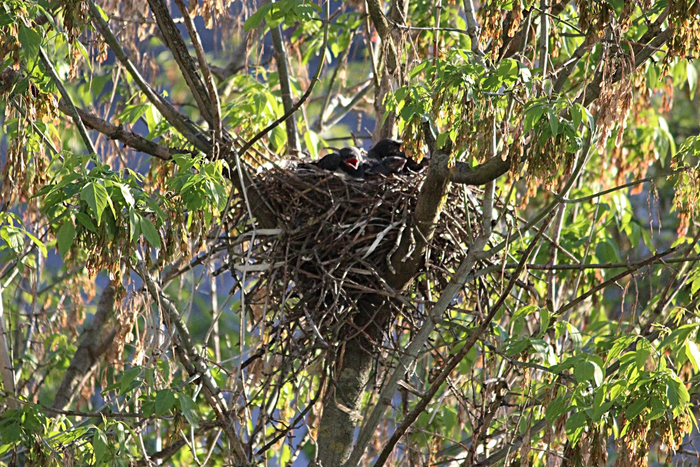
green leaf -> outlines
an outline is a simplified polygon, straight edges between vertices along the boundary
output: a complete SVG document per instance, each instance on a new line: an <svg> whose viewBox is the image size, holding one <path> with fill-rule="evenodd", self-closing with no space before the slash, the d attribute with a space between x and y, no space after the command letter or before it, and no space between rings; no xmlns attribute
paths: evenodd
<svg viewBox="0 0 700 467"><path fill-rule="evenodd" d="M690 97L691 101L694 97L695 91L696 91L698 78L698 74L697 70L690 60L688 60L686 68L687 77L689 89Z"/></svg>
<svg viewBox="0 0 700 467"><path fill-rule="evenodd" d="M547 307L543 307L539 309L540 323L540 330L537 338L544 336L549 326L550 320L550 315L549 311Z"/></svg>
<svg viewBox="0 0 700 467"><path fill-rule="evenodd" d="M647 406L649 402L649 398L644 398L636 401L630 405L628 407L625 412L625 417L629 420L636 418Z"/></svg>
<svg viewBox="0 0 700 467"><path fill-rule="evenodd" d="M120 387L120 395L122 395L132 388L132 384L139 375L141 371L141 367L135 366L124 372L121 378Z"/></svg>
<svg viewBox="0 0 700 467"><path fill-rule="evenodd" d="M633 341L635 337L627 336L622 336L615 340L613 346L607 354L605 362L607 364L611 363L612 361L620 355L622 351L628 347Z"/></svg>
<svg viewBox="0 0 700 467"><path fill-rule="evenodd" d="M26 234L35 245L39 248L45 258L47 256L47 252L46 247L43 242L42 242L36 237L30 233L26 231L25 232Z"/></svg>
<svg viewBox="0 0 700 467"><path fill-rule="evenodd" d="M91 218L86 214L82 212L80 212L76 214L76 218L81 225L82 225L89 230L94 233L97 233L97 230Z"/></svg>
<svg viewBox="0 0 700 467"><path fill-rule="evenodd" d="M134 209L130 209L128 213L129 217L129 225L130 241L133 242L141 233L140 223L141 217Z"/></svg>
<svg viewBox="0 0 700 467"><path fill-rule="evenodd" d="M690 396L683 382L676 378L670 378L666 384L666 393L672 408L683 407L689 402Z"/></svg>
<svg viewBox="0 0 700 467"><path fill-rule="evenodd" d="M588 422L588 417L584 411L580 411L573 414L566 420L565 429L568 440L573 444L577 442L581 435L583 430Z"/></svg>
<svg viewBox="0 0 700 467"><path fill-rule="evenodd" d="M121 193L124 198L124 199L128 206L133 207L135 202L134 198L129 187L123 184L119 183L118 185L120 189Z"/></svg>
<svg viewBox="0 0 700 467"><path fill-rule="evenodd" d="M583 114L581 109L580 104L575 103L571 108L571 110L572 122L575 129L579 129L578 128L582 120L582 116Z"/></svg>
<svg viewBox="0 0 700 467"><path fill-rule="evenodd" d="M580 350L582 342L582 337L580 332L577 327L568 322L566 322L567 329L571 340L575 350Z"/></svg>
<svg viewBox="0 0 700 467"><path fill-rule="evenodd" d="M59 252L61 257L65 259L66 255L73 243L75 236L75 227L72 220L69 219L62 225L57 234L57 243Z"/></svg>
<svg viewBox="0 0 700 467"><path fill-rule="evenodd" d="M537 310L538 309L537 305L528 305L517 309L514 314L513 312L512 320L513 322L517 320L522 317L524 317Z"/></svg>
<svg viewBox="0 0 700 467"><path fill-rule="evenodd" d="M249 31L258 28L261 23L270 9L272 4L265 4L259 8L256 12L247 19L244 24L244 31Z"/></svg>
<svg viewBox="0 0 700 467"><path fill-rule="evenodd" d="M99 465L104 456L107 451L108 444L107 440L103 431L98 428L95 428L92 441L95 458L95 465Z"/></svg>
<svg viewBox="0 0 700 467"><path fill-rule="evenodd" d="M286 138L286 133L282 126L277 126L271 131L270 136L270 141L273 147L273 150L277 151L281 149L284 145L286 141L287 137Z"/></svg>
<svg viewBox="0 0 700 467"><path fill-rule="evenodd" d="M21 49L25 52L25 56L28 60L32 60L38 57L40 48L42 41L41 35L35 31L25 26L24 24L20 23L18 37Z"/></svg>
<svg viewBox="0 0 700 467"><path fill-rule="evenodd" d="M559 120L552 108L548 108L547 110L548 114L548 117L551 133L553 137L558 135L559 129Z"/></svg>
<svg viewBox="0 0 700 467"><path fill-rule="evenodd" d="M143 217L140 220L140 225L141 229L149 243L154 247L158 249L161 249L160 237L157 230L151 222L147 218Z"/></svg>
<svg viewBox="0 0 700 467"><path fill-rule="evenodd" d="M635 361L638 369L643 370L646 362L648 358L652 351L651 346L646 339L640 339L637 345L637 349L635 353Z"/></svg>
<svg viewBox="0 0 700 467"><path fill-rule="evenodd" d="M513 356L518 354L522 352L528 348L530 343L530 338L524 338L510 344L506 349L506 356Z"/></svg>
<svg viewBox="0 0 700 467"><path fill-rule="evenodd" d="M526 132L532 130L537 123L542 117L545 111L545 106L538 104L531 107L526 110L524 130Z"/></svg>
<svg viewBox="0 0 700 467"><path fill-rule="evenodd" d="M574 369L574 374L578 382L581 383L587 381L593 381L598 387L602 382L603 378L603 374L601 368L595 362L589 361L581 361Z"/></svg>
<svg viewBox="0 0 700 467"><path fill-rule="evenodd" d="M169 412L173 407L175 402L175 398L173 392L168 389L164 389L157 392L155 400L155 411L158 416L163 415Z"/></svg>
<svg viewBox="0 0 700 467"><path fill-rule="evenodd" d="M563 396L558 396L547 405L546 410L545 416L548 421L553 424L557 418L572 408L570 402L570 398Z"/></svg>
<svg viewBox="0 0 700 467"><path fill-rule="evenodd" d="M617 262L618 258L617 254L613 246L607 241L601 241L596 246L596 257L603 263L613 263Z"/></svg>
<svg viewBox="0 0 700 467"><path fill-rule="evenodd" d="M178 393L177 397L180 409L187 420L193 427L198 428L198 416L195 402L187 394L183 393Z"/></svg>
<svg viewBox="0 0 700 467"><path fill-rule="evenodd" d="M109 17L105 11L98 5L95 5L98 10L100 14L100 15L105 22L108 22L110 18Z"/></svg>
<svg viewBox="0 0 700 467"><path fill-rule="evenodd" d="M693 295L697 295L700 290L700 270L695 276L695 277L692 282L691 287L691 292Z"/></svg>
<svg viewBox="0 0 700 467"><path fill-rule="evenodd" d="M513 59L506 59L501 62L497 70L497 74L504 80L513 81L517 78L519 69L517 61Z"/></svg>
<svg viewBox="0 0 700 467"><path fill-rule="evenodd" d="M86 201L97 219L97 224L99 227L102 214L108 203L108 199L109 197L107 191L104 186L96 182L90 182L83 187L80 194L80 199Z"/></svg>

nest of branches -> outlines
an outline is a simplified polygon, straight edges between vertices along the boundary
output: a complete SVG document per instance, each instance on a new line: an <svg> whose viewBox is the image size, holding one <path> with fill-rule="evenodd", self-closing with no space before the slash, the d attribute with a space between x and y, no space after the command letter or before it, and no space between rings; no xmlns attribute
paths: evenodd
<svg viewBox="0 0 700 467"><path fill-rule="evenodd" d="M249 220L244 223L248 230L237 237L239 241L229 246L230 266L241 287L254 284L245 294L245 307L254 319L278 328L301 332L302 340L341 342L344 338L343 330L358 308L358 302L368 295L375 294L397 298L389 302L398 309L407 303L385 280L389 273L400 269L409 256L416 254L416 235L420 235L413 222L417 199L425 174L415 174L386 177L380 175L369 176L363 180L345 179L312 166L300 163L286 168L276 167L256 175L256 189L265 196L271 210L277 214L280 230L251 230ZM471 243L479 219L474 199L467 187L455 186L451 189L433 236L422 255L421 278L441 284L445 280L444 270L453 271L466 253L464 245ZM402 240L411 242L407 252L401 259L396 253ZM420 285L413 290L420 295Z"/></svg>

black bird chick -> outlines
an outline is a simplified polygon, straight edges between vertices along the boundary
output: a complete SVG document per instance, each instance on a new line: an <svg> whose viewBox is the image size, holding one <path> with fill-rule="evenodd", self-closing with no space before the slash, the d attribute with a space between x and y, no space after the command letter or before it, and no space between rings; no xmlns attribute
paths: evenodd
<svg viewBox="0 0 700 467"><path fill-rule="evenodd" d="M415 173L419 172L428 165L428 159L423 158L420 163L415 161L410 156L406 156L404 152L401 152L397 155L406 159L406 162L404 172Z"/></svg>
<svg viewBox="0 0 700 467"><path fill-rule="evenodd" d="M358 177L360 161L354 154L341 150L341 154L333 152L328 154L318 161L313 164L324 170L340 174L346 174L360 179L362 175Z"/></svg>
<svg viewBox="0 0 700 467"><path fill-rule="evenodd" d="M385 176L389 176L393 174L400 174L403 170L407 161L405 157L397 156L387 156L380 161L382 162L375 162L372 164L367 164L366 173L371 174L380 174Z"/></svg>
<svg viewBox="0 0 700 467"><path fill-rule="evenodd" d="M340 168L344 173L354 178L363 178L365 173L365 168L364 157L360 149L355 147L345 147L340 150L340 156L346 161L358 160L357 164L353 166L352 164L341 165Z"/></svg>
<svg viewBox="0 0 700 467"><path fill-rule="evenodd" d="M387 157L401 155L401 146L403 142L398 140L388 139L382 139L375 144L367 153L368 157L373 158L371 159L381 160Z"/></svg>

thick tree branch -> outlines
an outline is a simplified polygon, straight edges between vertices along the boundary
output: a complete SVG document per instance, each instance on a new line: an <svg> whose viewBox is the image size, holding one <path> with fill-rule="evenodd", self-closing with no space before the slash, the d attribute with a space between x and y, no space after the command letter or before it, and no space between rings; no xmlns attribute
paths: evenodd
<svg viewBox="0 0 700 467"><path fill-rule="evenodd" d="M284 112L289 113L293 107L293 103L290 76L288 64L288 58L285 44L282 35L280 25L270 27L271 36L275 53L275 60L278 72L281 96L283 105ZM288 118L285 123L287 138L287 146L289 150L298 153L301 149L299 142L296 122L294 118Z"/></svg>
<svg viewBox="0 0 700 467"><path fill-rule="evenodd" d="M156 18L160 30L167 46L171 51L195 100L205 119L210 125L215 126L215 119L212 110L210 97L204 84L200 76L195 62L191 56L183 39L176 25L173 20L167 4L164 0L147 0ZM181 13L189 18L188 12L186 10ZM196 39L192 37L193 43Z"/></svg>
<svg viewBox="0 0 700 467"><path fill-rule="evenodd" d="M463 346L450 360L433 382L430 388L425 395L397 428L390 439L385 445L381 455L375 466L379 467L383 465L398 441L408 428L425 409L447 377L469 352L488 329L489 325L503 305L523 270L531 254L538 245L541 236L551 221L554 211L544 222L539 232L533 239L523 255L519 264L499 298L480 325L471 331ZM439 319L462 287L473 267L475 256L471 250L483 249L486 243L485 237L481 236L470 249L467 257L441 296L413 342L409 345L409 349L415 346L414 360L418 355L417 351L421 349L435 326L434 322ZM403 362L393 372L403 375L408 368L409 361ZM389 385L394 378L394 374L385 387ZM380 394L380 400L377 405L378 408L382 400ZM407 354L411 353L408 349Z"/></svg>
<svg viewBox="0 0 700 467"><path fill-rule="evenodd" d="M414 246L410 235L404 235L398 249L391 257L392 269L385 276L388 283L395 289L399 290L404 288L418 271L423 263L426 248L432 238L445 202L450 183L450 174L449 165L450 155L438 149L432 156L428 173L418 195L416 207L412 217L412 224L409 228L413 230ZM407 257L410 248L415 248L413 252Z"/></svg>
<svg viewBox="0 0 700 467"><path fill-rule="evenodd" d="M110 29L93 0L89 0L90 8L90 14L97 29L98 29L116 57L129 73L150 102L156 107L166 120L192 144L200 151L208 153L211 149L211 143L196 128L193 123L180 113L168 102L154 91L141 75L124 51L119 42Z"/></svg>
<svg viewBox="0 0 700 467"><path fill-rule="evenodd" d="M90 327L85 331L80 344L67 370L51 405L51 409L61 410L68 405L69 401L74 397L76 390L82 379L93 367L101 356L110 347L115 335L114 331L103 339L103 328L105 324L113 315L116 292L114 285L110 282L103 291Z"/></svg>
<svg viewBox="0 0 700 467"><path fill-rule="evenodd" d="M479 186L484 185L496 179L510 170L511 160L503 160L497 156L473 168L468 163L458 162L450 169L450 181L454 183Z"/></svg>
<svg viewBox="0 0 700 467"><path fill-rule="evenodd" d="M118 126L100 118L93 114L82 109L75 108L82 122L86 127L101 133L112 139L121 141L124 145L128 146L136 150L150 155L166 161L171 160L174 154L180 154L187 153L190 151L179 150L158 144L143 137L131 131L124 130L122 126ZM64 113L70 115L70 109L65 100L61 99L58 106L59 110Z"/></svg>
<svg viewBox="0 0 700 467"><path fill-rule="evenodd" d="M189 11L182 0L175 0L176 3L183 17L185 25L195 50L198 62L206 83L212 116L212 123L215 133L216 140L220 142L222 135L221 108L217 89L208 65L202 43Z"/></svg>

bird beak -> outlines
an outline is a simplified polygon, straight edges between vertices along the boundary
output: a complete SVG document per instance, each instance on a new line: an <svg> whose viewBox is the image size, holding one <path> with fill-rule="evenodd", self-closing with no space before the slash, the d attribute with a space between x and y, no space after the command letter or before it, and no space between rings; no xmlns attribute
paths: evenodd
<svg viewBox="0 0 700 467"><path fill-rule="evenodd" d="M351 167L355 170L357 170L359 164L359 160L356 158L349 158L344 161L347 165Z"/></svg>

